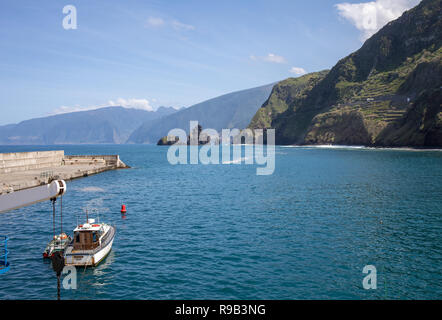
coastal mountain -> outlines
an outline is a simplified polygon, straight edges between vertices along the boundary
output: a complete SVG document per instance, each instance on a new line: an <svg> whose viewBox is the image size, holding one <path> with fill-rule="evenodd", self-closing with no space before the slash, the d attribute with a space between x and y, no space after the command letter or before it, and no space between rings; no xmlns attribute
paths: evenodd
<svg viewBox="0 0 442 320"><path fill-rule="evenodd" d="M203 127L218 130L234 128L244 129L249 123L253 116L263 103L269 96L274 84L270 84L264 86L231 93L211 99L181 110L158 121L146 121L139 129L135 130L128 140L129 143L156 143L161 138L167 135L170 130L175 128L179 128L189 132L189 122L194 120L199 122Z"/></svg>
<svg viewBox="0 0 442 320"><path fill-rule="evenodd" d="M160 107L155 111L149 111L119 107L106 107L100 109L62 114L29 120L14 124L4 126L0 126L0 144L7 145L42 145L65 144L117 144L124 143L135 129L147 121L154 121L177 111L173 108Z"/></svg>
<svg viewBox="0 0 442 320"><path fill-rule="evenodd" d="M325 71L306 75L300 78L284 80L275 86L269 98L254 116L249 126L251 128L276 128L276 144L333 144L386 146L442 147L442 19L441 0L423 0L418 6L406 12L398 19L389 23L364 43L359 50L339 61L329 72Z"/></svg>

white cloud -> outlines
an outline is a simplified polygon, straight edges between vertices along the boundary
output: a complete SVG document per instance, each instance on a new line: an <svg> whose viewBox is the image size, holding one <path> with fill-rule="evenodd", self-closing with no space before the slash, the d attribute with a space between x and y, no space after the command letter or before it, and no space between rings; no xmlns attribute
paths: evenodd
<svg viewBox="0 0 442 320"><path fill-rule="evenodd" d="M340 15L351 22L358 29L362 32L361 39L364 41L370 37L389 22L400 17L403 12L417 5L422 0L376 0L374 1L354 4L344 3L336 4L336 7Z"/></svg>
<svg viewBox="0 0 442 320"><path fill-rule="evenodd" d="M264 56L264 61L275 63L286 63L286 59L284 57L276 55L272 53L269 53L265 58Z"/></svg>
<svg viewBox="0 0 442 320"><path fill-rule="evenodd" d="M196 29L193 25L185 24L176 20L175 20L171 23L174 28L178 30L194 30Z"/></svg>
<svg viewBox="0 0 442 320"><path fill-rule="evenodd" d="M121 106L127 108L131 108L140 109L148 111L153 111L153 109L150 103L147 99L126 99L120 98L115 101L110 100L108 103L109 106Z"/></svg>
<svg viewBox="0 0 442 320"><path fill-rule="evenodd" d="M156 27L160 27L164 25L165 23L163 19L158 17L149 17L146 24L147 26Z"/></svg>
<svg viewBox="0 0 442 320"><path fill-rule="evenodd" d="M149 111L154 111L154 110L150 103L147 99L137 99L133 98L129 99L118 98L116 101L110 100L106 104L92 106L82 107L78 105L74 106L62 106L54 110L51 114L54 115L68 113L76 112L93 110L105 107L120 107L138 109Z"/></svg>
<svg viewBox="0 0 442 320"><path fill-rule="evenodd" d="M95 106L83 107L76 105L78 106L61 106L58 108L53 110L51 114L52 115L53 115L76 112L92 110L100 108L100 106Z"/></svg>
<svg viewBox="0 0 442 320"><path fill-rule="evenodd" d="M177 20L164 20L163 18L157 17L149 17L147 20L145 27L152 27L157 28L162 27L166 27L168 26L173 28L176 30L192 31L196 29L195 26L188 24L183 23Z"/></svg>
<svg viewBox="0 0 442 320"><path fill-rule="evenodd" d="M306 70L300 67L292 67L289 71L294 74L299 76L303 75L307 73Z"/></svg>
<svg viewBox="0 0 442 320"><path fill-rule="evenodd" d="M285 63L287 62L285 58L282 56L277 55L272 53L269 53L269 54L263 57L259 57L254 55L250 55L250 59L254 61L259 61L259 60L267 62L276 63Z"/></svg>

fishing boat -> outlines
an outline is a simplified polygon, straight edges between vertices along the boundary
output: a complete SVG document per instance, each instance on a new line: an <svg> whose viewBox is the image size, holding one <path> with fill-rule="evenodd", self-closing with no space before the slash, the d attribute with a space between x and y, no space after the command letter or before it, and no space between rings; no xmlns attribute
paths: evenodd
<svg viewBox="0 0 442 320"><path fill-rule="evenodd" d="M43 253L43 258L51 258L54 253L56 252L60 252L63 254L65 250L71 242L72 238L65 233L62 233L58 235L55 235L51 241L48 244L46 248Z"/></svg>
<svg viewBox="0 0 442 320"><path fill-rule="evenodd" d="M65 265L70 266L94 267L104 260L111 251L116 231L115 227L104 223L96 223L94 219L87 219L85 223L77 226L74 230L74 236L73 240L67 248L64 255L65 261Z"/></svg>

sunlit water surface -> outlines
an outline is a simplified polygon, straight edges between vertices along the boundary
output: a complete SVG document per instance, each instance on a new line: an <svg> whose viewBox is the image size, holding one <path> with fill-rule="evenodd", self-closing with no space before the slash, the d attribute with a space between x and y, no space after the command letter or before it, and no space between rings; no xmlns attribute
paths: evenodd
<svg viewBox="0 0 442 320"><path fill-rule="evenodd" d="M101 220L116 225L117 233L112 252L101 266L94 269L77 268L78 290L61 290L62 299L386 299L442 299L442 152L421 152L388 150L303 148L276 147L276 170L272 176L256 176L256 165L170 165L166 159L167 147L126 145L125 146L58 146L68 154L118 154L133 169L114 171L68 182L68 193L63 197L64 226L71 234L78 218L84 222L83 208L97 208ZM46 202L0 215L0 233L10 237L9 243L11 270L0 276L0 299L55 299L57 282L50 264L42 260L42 252L52 235L52 216L50 203ZM377 290L364 290L362 285L364 265L377 267ZM54 147L0 147L0 152L54 149ZM120 213L121 204L127 204L127 216L124 220Z"/></svg>

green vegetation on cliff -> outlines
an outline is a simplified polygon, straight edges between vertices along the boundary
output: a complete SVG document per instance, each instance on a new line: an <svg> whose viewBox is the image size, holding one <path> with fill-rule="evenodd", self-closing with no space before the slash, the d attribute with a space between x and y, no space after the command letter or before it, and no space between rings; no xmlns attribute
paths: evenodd
<svg viewBox="0 0 442 320"><path fill-rule="evenodd" d="M329 70L313 73L312 73L296 78L290 78L280 82L273 87L270 97L258 111L253 118L249 127L258 128L270 128L272 122L277 116L286 111L292 106L296 106L301 101L305 98L306 93L310 91L317 83L325 77Z"/></svg>
<svg viewBox="0 0 442 320"><path fill-rule="evenodd" d="M365 42L361 49L341 60L329 72L314 73L295 79L288 79L276 85L270 97L254 117L249 127L254 128L276 128L276 143L281 144L352 144L386 146L442 146L441 116L442 56L442 37L441 0L423 0L418 6L406 12L398 19L389 23L376 34Z"/></svg>

